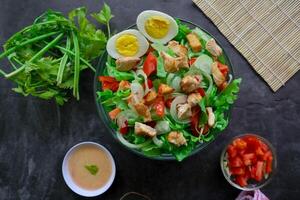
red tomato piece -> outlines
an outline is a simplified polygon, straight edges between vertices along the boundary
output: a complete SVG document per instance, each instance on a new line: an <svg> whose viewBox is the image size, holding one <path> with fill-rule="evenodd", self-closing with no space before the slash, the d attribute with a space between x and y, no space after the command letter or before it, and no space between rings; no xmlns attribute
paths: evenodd
<svg viewBox="0 0 300 200"><path fill-rule="evenodd" d="M156 113L159 117L163 117L165 113L164 114L165 105L163 99L163 97L158 97L155 102L153 106L154 109Z"/></svg>
<svg viewBox="0 0 300 200"><path fill-rule="evenodd" d="M272 157L272 155L271 151L268 151L263 155L262 160L264 161L268 161L266 160L270 157Z"/></svg>
<svg viewBox="0 0 300 200"><path fill-rule="evenodd" d="M229 145L227 149L228 156L232 158L233 158L237 155L237 151L233 145Z"/></svg>
<svg viewBox="0 0 300 200"><path fill-rule="evenodd" d="M157 67L157 59L152 52L149 52L144 62L143 69L144 73L148 76L149 76L156 71Z"/></svg>
<svg viewBox="0 0 300 200"><path fill-rule="evenodd" d="M156 122L154 121L149 121L151 122L146 122L145 124L153 128L156 126Z"/></svg>
<svg viewBox="0 0 300 200"><path fill-rule="evenodd" d="M237 156L233 158L229 158L229 166L234 168L238 167L242 167L243 166L243 162L241 158Z"/></svg>
<svg viewBox="0 0 300 200"><path fill-rule="evenodd" d="M255 160L255 154L253 153L249 153L247 154L243 154L243 157L242 155L243 162L245 166L249 166L252 165L253 161L254 158Z"/></svg>
<svg viewBox="0 0 300 200"><path fill-rule="evenodd" d="M200 111L200 107L198 106L196 106L192 108L191 124L191 131L194 136L199 136L199 134L197 130L197 128L199 124Z"/></svg>
<svg viewBox="0 0 300 200"><path fill-rule="evenodd" d="M234 175L244 175L245 173L245 168L243 167L240 167L236 168L230 168L230 172Z"/></svg>
<svg viewBox="0 0 300 200"><path fill-rule="evenodd" d="M128 123L126 120L124 124L120 129L119 132L124 135L128 133Z"/></svg>
<svg viewBox="0 0 300 200"><path fill-rule="evenodd" d="M173 100L173 98L169 98L171 99L167 99L165 102L166 107L169 108L170 108Z"/></svg>
<svg viewBox="0 0 300 200"><path fill-rule="evenodd" d="M263 148L260 147L256 148L255 152L257 156L261 157L265 154L262 149Z"/></svg>
<svg viewBox="0 0 300 200"><path fill-rule="evenodd" d="M272 168L273 158L271 155L270 157L268 157L266 164L266 173L268 173L268 174L272 172Z"/></svg>
<svg viewBox="0 0 300 200"><path fill-rule="evenodd" d="M147 81L149 89L153 88L153 84L152 80L148 78Z"/></svg>
<svg viewBox="0 0 300 200"><path fill-rule="evenodd" d="M248 181L248 177L244 175L239 175L235 177L235 181L239 186L244 187L248 184L247 181Z"/></svg>
<svg viewBox="0 0 300 200"><path fill-rule="evenodd" d="M98 79L101 83L102 85L102 89L104 90L109 89L115 92L116 91L117 91L119 86L119 82L114 78L109 76L99 76Z"/></svg>
<svg viewBox="0 0 300 200"><path fill-rule="evenodd" d="M233 145L238 149L241 150L245 150L247 146L247 143L242 139L238 138L233 141Z"/></svg>
<svg viewBox="0 0 300 200"><path fill-rule="evenodd" d="M194 57L189 60L189 64L190 66L195 62L197 58L195 57Z"/></svg>
<svg viewBox="0 0 300 200"><path fill-rule="evenodd" d="M227 65L221 64L223 63L218 62L218 67L222 74L226 77L229 71L229 69Z"/></svg>
<svg viewBox="0 0 300 200"><path fill-rule="evenodd" d="M254 179L258 181L261 181L263 177L263 168L264 164L263 161L258 161L256 164L256 168L255 175Z"/></svg>
<svg viewBox="0 0 300 200"><path fill-rule="evenodd" d="M199 88L196 90L203 98L205 96L205 92L203 88Z"/></svg>

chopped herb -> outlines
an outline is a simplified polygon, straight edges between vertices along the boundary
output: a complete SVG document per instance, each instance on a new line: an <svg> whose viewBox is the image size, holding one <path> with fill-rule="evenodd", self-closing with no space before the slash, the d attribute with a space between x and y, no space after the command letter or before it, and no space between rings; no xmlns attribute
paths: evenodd
<svg viewBox="0 0 300 200"><path fill-rule="evenodd" d="M96 165L85 165L85 168L91 173L89 174L96 175L99 169Z"/></svg>

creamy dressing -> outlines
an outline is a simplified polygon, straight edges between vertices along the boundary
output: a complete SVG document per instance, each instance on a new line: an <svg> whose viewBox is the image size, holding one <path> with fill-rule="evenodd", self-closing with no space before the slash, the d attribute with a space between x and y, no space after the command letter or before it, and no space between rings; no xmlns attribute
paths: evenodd
<svg viewBox="0 0 300 200"><path fill-rule="evenodd" d="M98 189L104 186L108 181L112 173L112 164L110 158L104 150L100 149L93 145L84 145L80 147L71 154L68 163L70 173L73 180L78 186L88 190L93 190ZM93 175L85 166L95 165L98 169L97 173Z"/></svg>

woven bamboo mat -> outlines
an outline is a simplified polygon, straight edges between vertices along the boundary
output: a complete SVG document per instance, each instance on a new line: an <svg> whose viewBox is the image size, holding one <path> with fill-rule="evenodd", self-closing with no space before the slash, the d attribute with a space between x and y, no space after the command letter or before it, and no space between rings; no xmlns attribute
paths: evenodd
<svg viewBox="0 0 300 200"><path fill-rule="evenodd" d="M229 1L221 0L193 0L196 5L209 17L220 30L250 63L258 74L269 84L273 91L277 91L282 86L300 69L300 0L233 0Z"/></svg>

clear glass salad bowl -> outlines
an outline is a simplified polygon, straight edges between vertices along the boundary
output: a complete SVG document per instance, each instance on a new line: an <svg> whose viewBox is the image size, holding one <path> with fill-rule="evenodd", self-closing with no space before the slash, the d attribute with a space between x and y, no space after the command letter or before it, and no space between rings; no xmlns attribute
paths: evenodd
<svg viewBox="0 0 300 200"><path fill-rule="evenodd" d="M107 52L105 51L98 63L95 75L94 82L94 93L95 101L98 113L102 121L105 125L110 134L123 146L130 151L136 154L145 158L147 158L159 160L176 160L176 158L171 154L161 154L163 155L152 157L154 156L148 156L144 155L140 150L130 148L122 144L117 137L116 132L111 126L111 121L107 113L101 103L101 102L97 101L97 93L95 93L101 89L100 82L99 82L97 77L103 74L104 69L106 65L107 57ZM216 41L220 46L223 50L224 57L225 61L225 64L229 67L233 80L234 78L234 74L231 62L226 53L220 42L216 39L215 38ZM198 152L207 147L210 143L214 141L217 137L214 138L215 139L208 142L199 143L195 148L190 154L189 156L193 155ZM201 27L191 22L185 20L179 19L182 23L187 25L188 26L193 29L197 27L201 29L208 34L212 36L214 36ZM126 29L137 29L135 24L130 26ZM227 116L230 117L230 113L228 111ZM217 136L221 133L216 135Z"/></svg>
<svg viewBox="0 0 300 200"><path fill-rule="evenodd" d="M223 151L222 152L220 159L220 163L223 174L226 180L233 186L238 189L245 191L252 191L263 187L267 185L272 179L272 178L276 172L277 166L277 158L274 147L272 145L269 141L262 137L258 135L254 134L243 134L232 138L225 147ZM269 149L272 153L273 158L272 165L272 171L268 176L267 178L263 178L263 180L259 182L254 181L249 183L247 186L243 187L242 187L233 181L232 177L230 175L228 167L225 166L226 156L226 151L228 146L236 139L245 137L246 136L254 136L260 140L267 145Z"/></svg>

